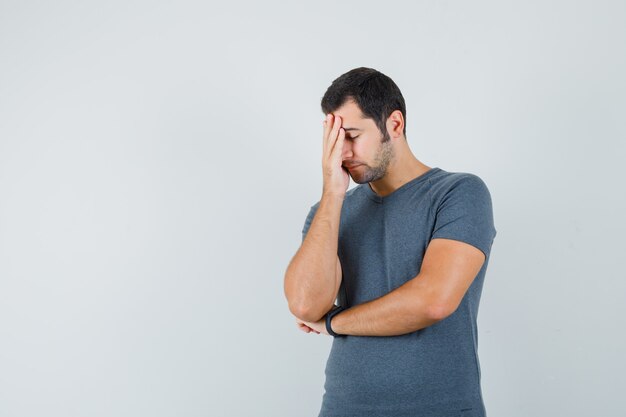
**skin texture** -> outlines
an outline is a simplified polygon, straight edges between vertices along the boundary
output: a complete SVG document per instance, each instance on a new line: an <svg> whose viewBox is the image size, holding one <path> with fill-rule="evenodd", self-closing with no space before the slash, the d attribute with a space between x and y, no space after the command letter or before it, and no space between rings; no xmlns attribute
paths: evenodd
<svg viewBox="0 0 626 417"><path fill-rule="evenodd" d="M341 205L349 184L348 175L358 184L367 183L377 195L386 196L407 182L430 170L413 155L403 134L404 120L401 111L395 110L386 121L387 135L382 134L372 119L364 118L356 102L348 101L324 120L322 164L324 179L323 194L320 205L331 207L321 214L320 224L316 224L317 214L299 251L291 262L286 279L286 295L291 305L305 305L305 299L309 304L306 308L290 308L296 317L296 326L305 333L328 334L325 327L325 313L331 309L341 280L341 269L336 253L336 243ZM464 295L484 263L485 255L476 247L459 241L438 238L432 240L426 250L420 273L401 286L379 298L350 308L334 316L330 327L338 334L368 336L392 336L412 332L431 325L446 318L456 310ZM335 264L337 269L326 282L332 282L334 287L322 297L311 296L320 284L320 273L329 274ZM327 262L327 267L304 284L298 280L308 268L316 268L321 260ZM322 227L321 222L331 225L333 245L329 251L328 228ZM308 285L308 294L303 290ZM317 262L312 261L317 256Z"/></svg>

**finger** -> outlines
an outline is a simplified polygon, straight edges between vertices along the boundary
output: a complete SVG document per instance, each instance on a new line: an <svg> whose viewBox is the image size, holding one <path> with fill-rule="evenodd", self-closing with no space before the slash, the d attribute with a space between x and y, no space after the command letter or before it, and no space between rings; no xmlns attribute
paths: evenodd
<svg viewBox="0 0 626 417"><path fill-rule="evenodd" d="M323 133L323 138L325 139L327 136L330 129L333 116L330 112L329 114L327 114L323 122L323 128L324 126Z"/></svg>
<svg viewBox="0 0 626 417"><path fill-rule="evenodd" d="M304 325L303 326L307 329L307 333L312 332L317 332L316 330L311 327L307 325L302 324Z"/></svg>
<svg viewBox="0 0 626 417"><path fill-rule="evenodd" d="M333 121L333 117L332 113L328 113L324 121L323 138L322 136L323 142L323 155L324 159L326 159L328 155L329 151L328 150L328 139L332 126Z"/></svg>
<svg viewBox="0 0 626 417"><path fill-rule="evenodd" d="M332 154L332 150L338 138L339 129L340 129L342 121L340 116L335 116L333 121L332 128L329 133L326 143L327 143L327 153L326 157L328 158Z"/></svg>
<svg viewBox="0 0 626 417"><path fill-rule="evenodd" d="M341 162L343 149L345 138L345 131L343 128L339 128L338 138L333 147L331 153L329 157L335 164L339 164Z"/></svg>

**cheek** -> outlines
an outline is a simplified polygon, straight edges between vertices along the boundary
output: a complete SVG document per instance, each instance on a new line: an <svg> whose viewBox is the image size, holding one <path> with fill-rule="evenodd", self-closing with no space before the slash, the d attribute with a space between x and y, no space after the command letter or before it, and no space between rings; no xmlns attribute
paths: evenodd
<svg viewBox="0 0 626 417"><path fill-rule="evenodd" d="M366 142L360 138L355 139L357 140L352 141L351 146L352 151L359 154L366 155L368 154L368 148L369 148Z"/></svg>
<svg viewBox="0 0 626 417"><path fill-rule="evenodd" d="M371 144L364 141L363 142L355 144L353 147L353 152L358 154L363 158L367 159L371 159L372 156L375 155L376 151L375 147Z"/></svg>

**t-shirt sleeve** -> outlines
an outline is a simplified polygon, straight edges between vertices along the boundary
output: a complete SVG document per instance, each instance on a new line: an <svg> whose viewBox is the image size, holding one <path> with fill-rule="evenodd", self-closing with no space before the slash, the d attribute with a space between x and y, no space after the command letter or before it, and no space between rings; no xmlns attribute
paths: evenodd
<svg viewBox="0 0 626 417"><path fill-rule="evenodd" d="M494 225L492 203L490 193L485 183L477 176L473 174L467 174L453 185L444 195L437 207L435 223L431 240L435 238L444 238L462 241L478 248L488 257L490 252L493 241L497 233Z"/></svg>
<svg viewBox="0 0 626 417"><path fill-rule="evenodd" d="M305 238L308 231L310 227L315 214L319 205L319 203L317 203L311 207L307 216L305 220L304 225L302 231L302 240L303 242Z"/></svg>

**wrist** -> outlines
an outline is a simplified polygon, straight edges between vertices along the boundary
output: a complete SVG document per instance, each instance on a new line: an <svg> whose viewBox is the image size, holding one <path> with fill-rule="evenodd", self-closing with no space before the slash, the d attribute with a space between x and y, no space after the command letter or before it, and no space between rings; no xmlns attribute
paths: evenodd
<svg viewBox="0 0 626 417"><path fill-rule="evenodd" d="M340 194L323 191L321 200L329 203L332 202L332 204L343 204L343 199L344 201L345 194Z"/></svg>
<svg viewBox="0 0 626 417"><path fill-rule="evenodd" d="M336 191L332 191L324 189L322 193L322 199L327 199L338 200L343 201L345 197L346 192Z"/></svg>
<svg viewBox="0 0 626 417"><path fill-rule="evenodd" d="M347 308L348 307L340 306L334 306L334 308L329 311L326 315L325 319L326 329L328 334L334 337L337 337L346 336L345 334L341 334L336 332L332 327L332 319L338 314Z"/></svg>

